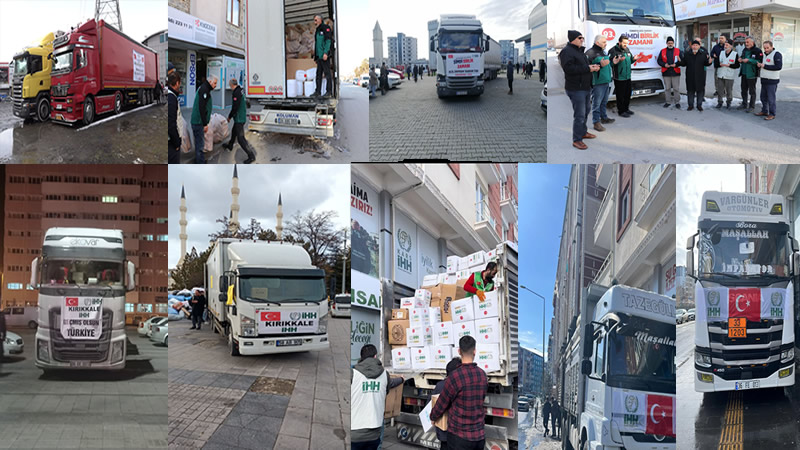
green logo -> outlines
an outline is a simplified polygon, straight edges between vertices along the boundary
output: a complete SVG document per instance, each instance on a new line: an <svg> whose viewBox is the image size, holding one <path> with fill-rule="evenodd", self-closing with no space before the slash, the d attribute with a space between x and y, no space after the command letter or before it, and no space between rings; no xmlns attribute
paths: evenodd
<svg viewBox="0 0 800 450"><path fill-rule="evenodd" d="M381 386L380 382L378 381L366 381L362 382L362 393L373 393L380 392Z"/></svg>

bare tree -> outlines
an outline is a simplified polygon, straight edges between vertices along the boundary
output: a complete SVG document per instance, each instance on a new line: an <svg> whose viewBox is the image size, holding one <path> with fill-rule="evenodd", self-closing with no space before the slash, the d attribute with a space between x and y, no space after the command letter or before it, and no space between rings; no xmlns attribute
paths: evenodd
<svg viewBox="0 0 800 450"><path fill-rule="evenodd" d="M296 212L287 223L285 229L286 234L293 237L296 242L302 242L311 256L312 264L318 267L326 267L330 256L341 248L344 237L343 230L335 228L333 221L339 214L332 210L318 212L312 210L305 213Z"/></svg>

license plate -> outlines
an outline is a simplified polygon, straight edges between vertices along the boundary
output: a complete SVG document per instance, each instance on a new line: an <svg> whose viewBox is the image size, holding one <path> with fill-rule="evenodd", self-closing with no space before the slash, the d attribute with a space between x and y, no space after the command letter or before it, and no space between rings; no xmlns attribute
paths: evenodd
<svg viewBox="0 0 800 450"><path fill-rule="evenodd" d="M56 109L61 110L63 105L59 104L57 104L56 107Z"/></svg>
<svg viewBox="0 0 800 450"><path fill-rule="evenodd" d="M728 338L747 338L746 327L747 318L728 318Z"/></svg>
<svg viewBox="0 0 800 450"><path fill-rule="evenodd" d="M735 390L757 389L760 388L760 380L748 380L746 381L741 381L735 382Z"/></svg>
<svg viewBox="0 0 800 450"><path fill-rule="evenodd" d="M458 91L457 90L456 95L467 95L467 91Z"/></svg>
<svg viewBox="0 0 800 450"><path fill-rule="evenodd" d="M276 123L280 124L293 125L297 125L301 124L299 119L287 118L276 118Z"/></svg>
<svg viewBox="0 0 800 450"><path fill-rule="evenodd" d="M287 346L298 346L302 344L302 340L300 339L288 339L286 340L279 340L275 343L278 347Z"/></svg>
<svg viewBox="0 0 800 450"><path fill-rule="evenodd" d="M77 368L83 368L90 367L90 362L88 361L71 361L70 363L70 367Z"/></svg>
<svg viewBox="0 0 800 450"><path fill-rule="evenodd" d="M641 90L634 90L632 91L632 95L635 95L650 94L654 92L650 89L643 89Z"/></svg>

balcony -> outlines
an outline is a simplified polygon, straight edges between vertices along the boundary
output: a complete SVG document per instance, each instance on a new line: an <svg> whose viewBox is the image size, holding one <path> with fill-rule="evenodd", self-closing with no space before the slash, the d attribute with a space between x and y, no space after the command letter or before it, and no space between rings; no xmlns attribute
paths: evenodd
<svg viewBox="0 0 800 450"><path fill-rule="evenodd" d="M501 242L501 237L498 235L496 226L497 224L490 212L488 201L484 200L475 204L476 220L473 226L473 228L484 242L490 247L494 247Z"/></svg>
<svg viewBox="0 0 800 450"><path fill-rule="evenodd" d="M594 232L594 244L599 247L606 250L611 250L614 234L613 226L614 222L614 209L613 193L614 189L607 189L602 200L598 210L593 230Z"/></svg>
<svg viewBox="0 0 800 450"><path fill-rule="evenodd" d="M644 201L634 219L638 226L646 230L650 230L666 206L675 200L676 178L675 165L665 164L651 164L639 183Z"/></svg>
<svg viewBox="0 0 800 450"><path fill-rule="evenodd" d="M613 265L613 252L609 253L601 266L596 275L593 282L600 285L605 286L610 286L612 277L611 276L611 269Z"/></svg>
<svg viewBox="0 0 800 450"><path fill-rule="evenodd" d="M503 181L499 172L496 168L494 163L484 163L482 164L476 164L476 169L487 186L496 183Z"/></svg>
<svg viewBox="0 0 800 450"><path fill-rule="evenodd" d="M613 174L614 164L598 164L596 170L596 184L602 188L607 190L610 184Z"/></svg>
<svg viewBox="0 0 800 450"><path fill-rule="evenodd" d="M503 185L500 190L500 201L501 211L503 215L507 218L509 222L516 222L518 219L518 205L516 200L511 194L508 185Z"/></svg>

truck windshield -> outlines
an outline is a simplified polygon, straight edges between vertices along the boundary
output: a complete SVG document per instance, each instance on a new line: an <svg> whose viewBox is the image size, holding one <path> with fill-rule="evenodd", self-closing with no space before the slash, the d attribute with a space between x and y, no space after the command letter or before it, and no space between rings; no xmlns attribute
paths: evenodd
<svg viewBox="0 0 800 450"><path fill-rule="evenodd" d="M52 73L66 73L70 72L72 65L73 54L72 50L67 52L61 53L54 56L54 65Z"/></svg>
<svg viewBox="0 0 800 450"><path fill-rule="evenodd" d="M454 52L479 52L482 50L481 45L481 40L482 34L478 32L456 31L441 31L439 37L439 48L441 53Z"/></svg>
<svg viewBox="0 0 800 450"><path fill-rule="evenodd" d="M751 222L703 221L700 225L700 233L698 243L698 267L701 277L710 278L722 276L747 277L772 276L784 277L789 275L788 225L784 224L772 224Z"/></svg>
<svg viewBox="0 0 800 450"><path fill-rule="evenodd" d="M57 259L58 260L45 260L42 264L40 285L47 286L82 285L122 286L123 264L117 261L101 261Z"/></svg>
<svg viewBox="0 0 800 450"><path fill-rule="evenodd" d="M660 18L671 22L674 20L672 0L588 0L588 7L590 14L597 16L604 16L609 19L614 16L623 17L623 19L625 14L633 19L638 18L651 18L656 19Z"/></svg>
<svg viewBox="0 0 800 450"><path fill-rule="evenodd" d="M28 68L28 60L26 56L21 56L14 59L14 74L18 75L27 74Z"/></svg>
<svg viewBox="0 0 800 450"><path fill-rule="evenodd" d="M280 303L303 302L319 302L326 299L324 278L316 277L269 277L254 276L250 277L240 277L239 287L240 291L240 298L247 301L267 300Z"/></svg>
<svg viewBox="0 0 800 450"><path fill-rule="evenodd" d="M623 320L624 326L619 326L610 333L608 339L608 386L667 393L675 393L676 370L675 363L675 325L638 318Z"/></svg>

